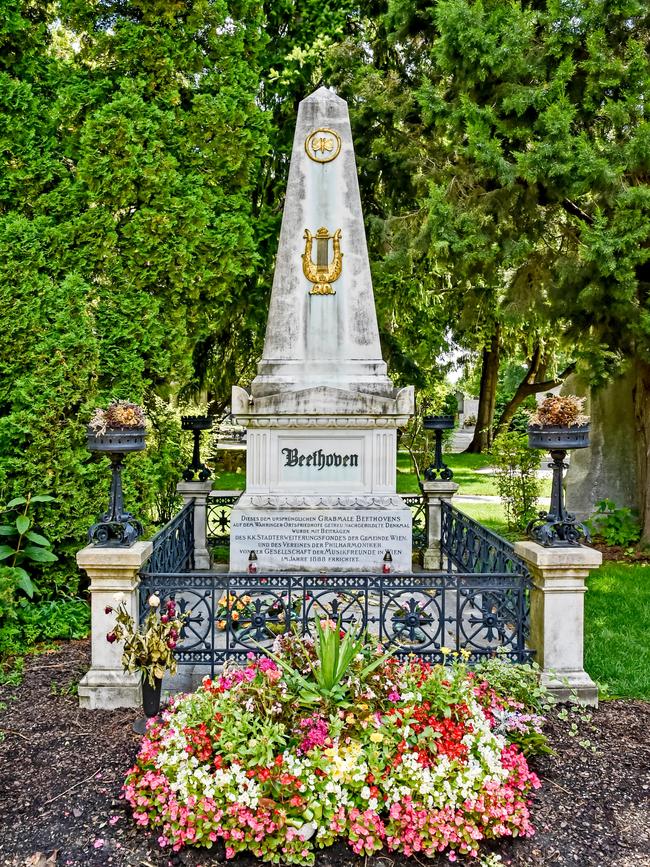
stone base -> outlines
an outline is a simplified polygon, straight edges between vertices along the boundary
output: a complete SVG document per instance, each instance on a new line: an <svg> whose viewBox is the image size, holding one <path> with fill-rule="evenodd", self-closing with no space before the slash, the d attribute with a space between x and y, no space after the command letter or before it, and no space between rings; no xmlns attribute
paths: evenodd
<svg viewBox="0 0 650 867"><path fill-rule="evenodd" d="M209 550L206 548L200 549L195 547L194 554L194 570L207 570L211 569L211 559Z"/></svg>
<svg viewBox="0 0 650 867"><path fill-rule="evenodd" d="M422 558L422 564L425 571L439 571L441 568L441 555L440 546L430 545L431 546L424 550Z"/></svg>
<svg viewBox="0 0 650 867"><path fill-rule="evenodd" d="M401 508L381 509L330 509L324 508L286 509L259 509L234 507L231 514L230 570L234 572L244 572L248 569L250 552L255 551L258 572L277 571L334 572L338 571L378 573L382 571L386 551L391 552L391 572L410 573L412 569L412 518L410 509L405 505Z"/></svg>
<svg viewBox="0 0 650 867"><path fill-rule="evenodd" d="M78 689L79 705L83 708L91 710L108 710L126 707L140 707L142 703L141 681L139 676L126 674L122 672L92 669L80 680Z"/></svg>
<svg viewBox="0 0 650 867"><path fill-rule="evenodd" d="M585 671L568 671L566 672L541 672L541 684L549 690L556 701L561 702L576 700L581 704L598 707L598 687Z"/></svg>

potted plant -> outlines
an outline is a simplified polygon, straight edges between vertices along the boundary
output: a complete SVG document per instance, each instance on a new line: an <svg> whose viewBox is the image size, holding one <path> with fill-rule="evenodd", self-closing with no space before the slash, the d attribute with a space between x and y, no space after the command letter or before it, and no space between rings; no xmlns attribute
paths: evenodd
<svg viewBox="0 0 650 867"><path fill-rule="evenodd" d="M170 598L163 606L158 595L152 594L148 600L149 611L143 623L136 623L122 602L115 611L115 628L107 634L107 641L111 643L118 641L124 642L122 657L122 667L129 673L140 672L142 681L143 709L147 717L156 716L160 709L160 699L162 680L165 673L176 674L177 664L174 652L189 612L181 613L175 600ZM110 606L106 608L107 615L114 612Z"/></svg>
<svg viewBox="0 0 650 867"><path fill-rule="evenodd" d="M123 401L115 401L107 409L96 408L87 429L87 446L91 452L107 453L111 461L112 477L109 506L107 511L99 516L98 521L89 529L89 542L104 547L132 545L143 533L142 524L124 509L121 475L124 459L127 453L145 449L145 428L146 418L143 410L139 405Z"/></svg>
<svg viewBox="0 0 650 867"><path fill-rule="evenodd" d="M564 462L568 450L587 447L589 443L589 418L583 413L584 399L573 395L562 396L549 394L530 417L528 432L529 446L550 451L552 461L549 465L553 472L550 508L548 512L542 512L528 524L527 533L531 539L547 547L562 547L579 545L582 538L589 541L590 537L587 528L565 509L562 471L568 466Z"/></svg>

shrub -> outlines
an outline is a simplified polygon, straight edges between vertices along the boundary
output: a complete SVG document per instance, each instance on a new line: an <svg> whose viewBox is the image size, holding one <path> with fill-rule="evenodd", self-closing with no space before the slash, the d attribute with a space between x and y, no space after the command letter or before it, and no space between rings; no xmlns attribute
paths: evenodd
<svg viewBox="0 0 650 867"><path fill-rule="evenodd" d="M539 466L539 452L528 447L527 435L518 432L506 431L495 437L490 453L490 457L496 469L496 479L497 489L504 507L506 520L510 529L524 530L530 520L536 517L537 500L540 493L540 483L536 473Z"/></svg>
<svg viewBox="0 0 650 867"><path fill-rule="evenodd" d="M607 545L629 546L639 541L641 530L639 520L632 510L626 507L618 508L614 502L608 499L603 499L596 504L596 510L587 523L591 533L602 538Z"/></svg>

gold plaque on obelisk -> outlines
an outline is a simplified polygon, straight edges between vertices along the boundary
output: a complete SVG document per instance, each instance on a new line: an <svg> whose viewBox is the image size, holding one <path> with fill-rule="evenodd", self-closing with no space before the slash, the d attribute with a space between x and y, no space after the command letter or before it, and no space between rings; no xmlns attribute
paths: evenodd
<svg viewBox="0 0 650 867"><path fill-rule="evenodd" d="M331 235L326 227L320 227L314 235L306 228L303 236L306 240L305 251L302 256L303 272L306 278L314 284L309 293L313 295L332 295L337 294L331 285L341 276L343 255L340 249L341 228L338 229ZM329 260L329 243L332 239L333 255L332 261ZM312 259L313 245L316 240L316 263Z"/></svg>
<svg viewBox="0 0 650 867"><path fill-rule="evenodd" d="M333 161L339 155L341 148L341 137L334 131L327 128L320 128L311 132L305 141L305 149L308 156L311 160L320 163L327 163Z"/></svg>

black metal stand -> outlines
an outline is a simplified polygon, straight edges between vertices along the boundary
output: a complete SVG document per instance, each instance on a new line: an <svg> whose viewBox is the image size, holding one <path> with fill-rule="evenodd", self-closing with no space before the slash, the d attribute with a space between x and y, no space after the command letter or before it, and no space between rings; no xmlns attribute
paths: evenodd
<svg viewBox="0 0 650 867"><path fill-rule="evenodd" d="M143 533L142 524L130 513L124 510L124 505L121 474L124 464L125 452L112 451L108 453L111 462L112 477L108 510L99 516L98 521L89 528L88 541L102 547L110 547L131 546Z"/></svg>
<svg viewBox="0 0 650 867"><path fill-rule="evenodd" d="M428 430L433 430L435 435L435 447L434 460L432 464L424 470L424 477L426 481L434 481L438 476L442 480L448 481L453 479L453 471L444 463L442 453L442 436L443 430L453 429L454 421L453 416L426 416L424 419L424 428Z"/></svg>
<svg viewBox="0 0 650 867"><path fill-rule="evenodd" d="M182 430L192 430L193 434L193 452L191 465L184 470L182 478L186 481L193 481L197 475L199 481L207 481L211 476L211 470L204 464L200 461L200 432L203 430L209 430L212 426L212 418L200 416L185 416L181 418Z"/></svg>
<svg viewBox="0 0 650 867"><path fill-rule="evenodd" d="M548 465L553 471L553 476L550 508L549 512L540 512L538 518L532 520L527 527L527 533L531 539L546 547L568 547L579 546L581 538L590 542L590 536L586 527L576 520L575 516L566 510L564 499L563 480L563 473L568 465L564 462L567 453L567 449L558 448L549 450L553 462Z"/></svg>

